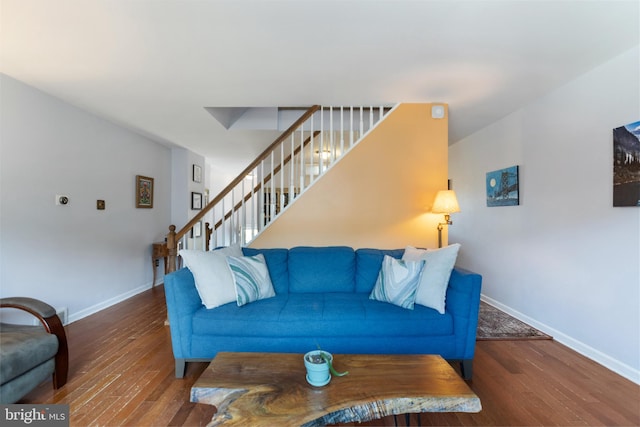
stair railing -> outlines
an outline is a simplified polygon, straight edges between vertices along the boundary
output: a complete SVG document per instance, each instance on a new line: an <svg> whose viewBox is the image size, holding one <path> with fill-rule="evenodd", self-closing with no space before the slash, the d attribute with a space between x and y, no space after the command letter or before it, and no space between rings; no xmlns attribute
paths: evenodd
<svg viewBox="0 0 640 427"><path fill-rule="evenodd" d="M196 248L204 250L235 243L245 246L255 238L325 172L374 128L392 108L386 107L323 107L315 105L310 108L267 148L182 228L176 232L176 227L171 224L167 238L169 271L174 271L179 248ZM203 218L207 220L203 234L201 227Z"/></svg>

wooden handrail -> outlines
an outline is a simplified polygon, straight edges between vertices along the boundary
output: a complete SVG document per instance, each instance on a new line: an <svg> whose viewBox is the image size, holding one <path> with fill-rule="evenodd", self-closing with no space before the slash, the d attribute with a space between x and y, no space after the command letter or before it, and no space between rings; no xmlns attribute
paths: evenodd
<svg viewBox="0 0 640 427"><path fill-rule="evenodd" d="M317 111L321 108L320 105L314 105L308 109L305 113L271 144L248 166L199 212L181 229L177 233L175 225L170 225L167 237L168 258L169 272L173 272L176 268L177 242L190 230L220 201L242 181L246 175L258 166L263 160L267 158L276 147L292 134Z"/></svg>

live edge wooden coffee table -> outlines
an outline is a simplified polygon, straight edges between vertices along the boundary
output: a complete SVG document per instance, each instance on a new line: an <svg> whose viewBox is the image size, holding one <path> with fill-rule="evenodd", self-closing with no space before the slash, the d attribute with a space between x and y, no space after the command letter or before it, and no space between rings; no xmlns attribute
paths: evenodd
<svg viewBox="0 0 640 427"><path fill-rule="evenodd" d="M390 415L426 412L479 412L481 408L480 400L447 362L439 356L425 355L334 355L334 365L338 371L349 371L349 375L332 378L329 384L323 387L314 387L307 383L302 354L261 353L221 353L216 356L191 389L191 401L213 405L218 409L209 426L322 426L328 424L369 421Z"/></svg>

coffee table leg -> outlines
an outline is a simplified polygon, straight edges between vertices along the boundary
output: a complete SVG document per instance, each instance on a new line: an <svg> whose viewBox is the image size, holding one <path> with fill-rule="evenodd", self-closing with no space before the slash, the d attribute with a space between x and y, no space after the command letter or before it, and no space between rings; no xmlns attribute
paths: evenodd
<svg viewBox="0 0 640 427"><path fill-rule="evenodd" d="M410 420L411 414L404 414L405 416L405 424L406 426L410 426L411 424ZM417 425L419 426L423 425L421 423L421 413L416 413L417 421L418 422ZM396 427L398 427L397 416L398 415L394 415L394 423Z"/></svg>

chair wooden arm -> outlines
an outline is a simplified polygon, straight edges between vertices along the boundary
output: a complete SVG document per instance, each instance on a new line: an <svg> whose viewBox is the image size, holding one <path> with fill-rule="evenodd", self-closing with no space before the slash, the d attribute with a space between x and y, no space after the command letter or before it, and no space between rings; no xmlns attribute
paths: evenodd
<svg viewBox="0 0 640 427"><path fill-rule="evenodd" d="M61 321L56 312L55 308L44 302L34 298L22 297L9 297L5 298L0 298L0 308L13 308L28 312L38 318L48 333L56 335L58 342L58 351L55 357L55 371L53 375L53 384L56 389L63 386L66 383L68 374L68 348L65 330Z"/></svg>

